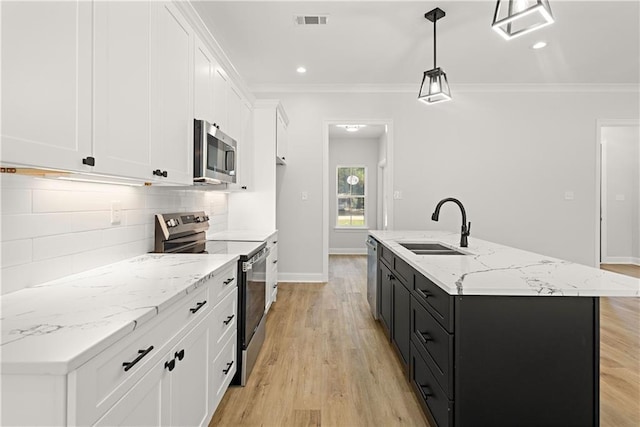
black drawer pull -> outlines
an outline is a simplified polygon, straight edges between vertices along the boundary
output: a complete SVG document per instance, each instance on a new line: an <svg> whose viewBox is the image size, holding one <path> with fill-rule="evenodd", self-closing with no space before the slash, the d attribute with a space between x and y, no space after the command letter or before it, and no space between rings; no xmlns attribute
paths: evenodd
<svg viewBox="0 0 640 427"><path fill-rule="evenodd" d="M89 166L95 166L95 158L90 156L82 159L82 163Z"/></svg>
<svg viewBox="0 0 640 427"><path fill-rule="evenodd" d="M391 274L387 274L387 279L390 280L395 280L396 278Z"/></svg>
<svg viewBox="0 0 640 427"><path fill-rule="evenodd" d="M236 315L230 315L232 316L228 316L226 320L222 322L226 325L228 325L232 320L235 316Z"/></svg>
<svg viewBox="0 0 640 427"><path fill-rule="evenodd" d="M165 363L165 366L164 364L165 369L167 369L171 372L175 367L176 361L175 363L175 359L173 359Z"/></svg>
<svg viewBox="0 0 640 427"><path fill-rule="evenodd" d="M197 303L197 304L195 308L191 308L190 311L192 314L197 312L198 311L205 305L206 305L207 301L205 299L205 301Z"/></svg>
<svg viewBox="0 0 640 427"><path fill-rule="evenodd" d="M426 344L427 344L428 341L432 341L433 340L427 333L421 332L417 332L418 336L423 343Z"/></svg>
<svg viewBox="0 0 640 427"><path fill-rule="evenodd" d="M168 172L166 171L162 171L162 176L164 177L168 177Z"/></svg>
<svg viewBox="0 0 640 427"><path fill-rule="evenodd" d="M154 346L151 346L145 350L138 350L139 355L138 356L138 357L131 362L123 362L122 366L124 367L124 371L126 372L129 370L142 359L150 352L154 349Z"/></svg>
<svg viewBox="0 0 640 427"><path fill-rule="evenodd" d="M279 261L277 259L273 261L273 264L275 264Z"/></svg>
<svg viewBox="0 0 640 427"><path fill-rule="evenodd" d="M275 289L279 286L276 284L272 286L274 287L273 288Z"/></svg>
<svg viewBox="0 0 640 427"><path fill-rule="evenodd" d="M427 397L433 396L433 395L427 385L419 385L420 392L424 400L426 400L429 398Z"/></svg>
<svg viewBox="0 0 640 427"><path fill-rule="evenodd" d="M183 360L185 353L184 349L183 349L178 352L175 352L175 358L179 359L177 360L179 361Z"/></svg>
<svg viewBox="0 0 640 427"><path fill-rule="evenodd" d="M277 244L278 241L276 239L274 242L273 240L273 245Z"/></svg>
<svg viewBox="0 0 640 427"><path fill-rule="evenodd" d="M234 278L230 278L226 280L223 283L223 285L227 285L231 283L236 279Z"/></svg>
<svg viewBox="0 0 640 427"><path fill-rule="evenodd" d="M162 176L162 171L159 169L155 169L157 170L152 171L152 174L155 176Z"/></svg>
<svg viewBox="0 0 640 427"><path fill-rule="evenodd" d="M431 296L431 294L430 293L425 291L421 289L416 289L416 290L420 296L426 299L427 298Z"/></svg>
<svg viewBox="0 0 640 427"><path fill-rule="evenodd" d="M228 363L227 364L227 368L222 371L225 375L227 375L231 369L231 366L232 368L234 362L232 361Z"/></svg>

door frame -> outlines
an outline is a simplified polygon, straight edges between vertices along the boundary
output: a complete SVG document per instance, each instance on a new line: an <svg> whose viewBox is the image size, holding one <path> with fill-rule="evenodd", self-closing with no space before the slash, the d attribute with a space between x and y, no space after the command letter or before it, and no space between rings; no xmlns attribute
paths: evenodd
<svg viewBox="0 0 640 427"><path fill-rule="evenodd" d="M393 200L390 192L393 187L393 156L394 152L393 137L393 119L325 119L323 122L323 145L322 149L323 157L322 163L323 173L323 186L322 207L323 211L322 220L322 255L323 259L322 276L323 281L328 281L329 243L329 218L330 220L329 205L329 126L334 125L343 125L355 123L369 125L385 125L387 130L386 157L386 178L383 189L385 194L380 194L379 188L377 189L379 197L385 197L392 203L387 203L387 211L388 225L387 229L393 229Z"/></svg>
<svg viewBox="0 0 640 427"><path fill-rule="evenodd" d="M602 246L604 245L606 250L606 240L602 238L606 236L606 224L603 224L603 219L606 214L606 203L603 203L602 197L605 192L603 189L605 177L604 169L606 166L603 161L602 130L603 127L629 127L636 126L640 127L640 120L636 119L596 119L596 160L595 213L595 247L594 266L599 269L602 257Z"/></svg>

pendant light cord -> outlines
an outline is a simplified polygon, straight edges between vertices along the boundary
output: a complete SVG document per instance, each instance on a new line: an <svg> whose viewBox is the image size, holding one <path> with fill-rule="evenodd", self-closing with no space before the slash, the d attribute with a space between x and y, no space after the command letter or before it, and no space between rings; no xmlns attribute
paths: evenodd
<svg viewBox="0 0 640 427"><path fill-rule="evenodd" d="M435 18L433 23L434 25L434 50L433 48L434 54L434 69L437 68L436 65L436 26L437 18Z"/></svg>

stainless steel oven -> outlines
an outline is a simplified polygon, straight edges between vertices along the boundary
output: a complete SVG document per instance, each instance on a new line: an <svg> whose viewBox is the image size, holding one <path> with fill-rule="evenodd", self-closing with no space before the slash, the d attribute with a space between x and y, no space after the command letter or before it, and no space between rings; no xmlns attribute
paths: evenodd
<svg viewBox="0 0 640 427"><path fill-rule="evenodd" d="M238 285L238 334L237 373L231 383L244 386L254 366L266 336L265 296L266 286L266 260L268 253L265 242L205 241L205 233L209 226L209 217L203 212L158 214L156 220L155 253L190 253L233 254L239 256L237 275Z"/></svg>
<svg viewBox="0 0 640 427"><path fill-rule="evenodd" d="M203 120L196 119L194 122L194 182L198 184L209 184L232 183L236 182L237 159L236 152L237 144L235 140L231 137L222 132L216 124L211 124Z"/></svg>

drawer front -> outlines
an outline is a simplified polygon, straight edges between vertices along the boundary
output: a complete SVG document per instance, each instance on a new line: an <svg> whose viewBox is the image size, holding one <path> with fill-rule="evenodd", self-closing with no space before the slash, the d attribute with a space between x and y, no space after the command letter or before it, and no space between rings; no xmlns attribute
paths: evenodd
<svg viewBox="0 0 640 427"><path fill-rule="evenodd" d="M182 330L205 318L211 310L209 299L209 286L203 286L192 291L183 302L178 303L176 308L158 316L95 357L70 374L70 401L76 400L78 406L72 409L69 415L71 421L75 420L75 424L84 425L92 423L112 406L148 371L149 367L161 357L167 346L172 344L172 339ZM123 365L126 361L132 364L126 372Z"/></svg>
<svg viewBox="0 0 640 427"><path fill-rule="evenodd" d="M413 389L421 403L426 407L439 427L447 427L453 425L453 402L449 400L445 393L440 387L424 360L412 342L411 349L410 378Z"/></svg>
<svg viewBox="0 0 640 427"><path fill-rule="evenodd" d="M210 295L213 301L216 302L221 301L231 291L238 286L237 279L237 272L238 264L234 263L218 273L216 273L209 283L210 289Z"/></svg>
<svg viewBox="0 0 640 427"><path fill-rule="evenodd" d="M452 367L453 345L453 336L446 331L421 304L416 301L415 297L411 297L411 339L418 350L422 352L426 362L440 385L449 397L453 397L453 371Z"/></svg>
<svg viewBox="0 0 640 427"><path fill-rule="evenodd" d="M219 350L230 334L237 330L237 314L238 292L237 287L222 300L214 309L211 317L212 319L210 326L210 337L213 354L217 354Z"/></svg>
<svg viewBox="0 0 640 427"><path fill-rule="evenodd" d="M421 274L416 272L414 275L413 292L414 296L427 307L429 311L449 332L453 333L452 317L453 297L451 296L430 280L425 277Z"/></svg>
<svg viewBox="0 0 640 427"><path fill-rule="evenodd" d="M389 266L394 269L394 256L393 252L383 245L379 245L379 255L380 259L384 260L387 264Z"/></svg>
<svg viewBox="0 0 640 427"><path fill-rule="evenodd" d="M413 272L414 272L413 268L409 266L406 262L399 258L394 256L394 261L393 268L405 286L409 287L410 282L413 278Z"/></svg>
<svg viewBox="0 0 640 427"><path fill-rule="evenodd" d="M229 338L220 352L211 357L212 362L209 367L209 402L210 408L216 408L220 402L223 396L236 372L237 364L237 334L233 333ZM215 412L210 409L209 413Z"/></svg>

